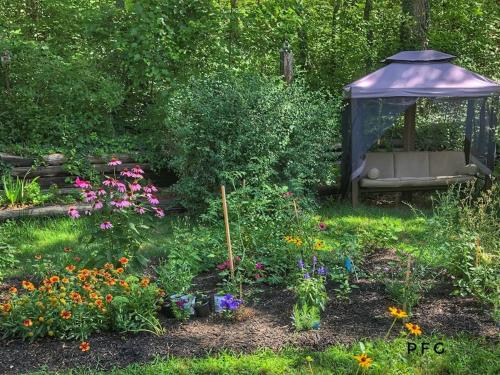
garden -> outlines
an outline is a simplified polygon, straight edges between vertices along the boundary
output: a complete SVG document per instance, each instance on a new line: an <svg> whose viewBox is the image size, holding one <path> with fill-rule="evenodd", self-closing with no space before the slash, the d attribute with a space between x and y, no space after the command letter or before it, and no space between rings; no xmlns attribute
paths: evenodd
<svg viewBox="0 0 500 375"><path fill-rule="evenodd" d="M211 1L80 1L66 0L31 2L11 0L0 11L0 316L0 374L499 374L500 292L500 189L495 151L500 142L495 126L498 122L498 5L493 1L398 1ZM353 105L341 95L343 86L383 66L379 61L400 51L438 49L457 56L455 64L491 78L492 93L465 101L420 97L413 102L413 137L409 136L408 111L396 112L399 118L367 141L364 153L437 155L465 154L458 181L429 191L392 189L364 190L351 201L345 199L359 182L350 175L357 167L353 148L346 148L346 117ZM350 157L349 188L344 190L346 154ZM372 168L365 177L375 182L384 169ZM388 112L377 120L388 121Z"/></svg>

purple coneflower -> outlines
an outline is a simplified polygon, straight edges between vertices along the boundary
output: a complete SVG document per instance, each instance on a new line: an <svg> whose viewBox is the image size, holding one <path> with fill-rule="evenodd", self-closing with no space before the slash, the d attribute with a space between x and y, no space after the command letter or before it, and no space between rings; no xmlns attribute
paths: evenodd
<svg viewBox="0 0 500 375"><path fill-rule="evenodd" d="M148 194L147 197L148 200L151 205L157 205L159 204L159 200L153 195L152 194Z"/></svg>
<svg viewBox="0 0 500 375"><path fill-rule="evenodd" d="M139 206L135 208L135 212L141 215L145 213L145 209L143 207Z"/></svg>
<svg viewBox="0 0 500 375"><path fill-rule="evenodd" d="M78 211L75 207L70 207L68 210L68 214L72 219L76 219L80 217L80 215Z"/></svg>
<svg viewBox="0 0 500 375"><path fill-rule="evenodd" d="M110 221L106 221L101 224L100 223L100 228L103 230L107 230L112 228L113 226L111 222Z"/></svg>
<svg viewBox="0 0 500 375"><path fill-rule="evenodd" d="M323 222L321 222L318 224L319 230L323 231L327 229L327 225Z"/></svg>
<svg viewBox="0 0 500 375"><path fill-rule="evenodd" d="M165 216L163 209L155 207L153 207L153 209L155 212L155 216L161 218Z"/></svg>
<svg viewBox="0 0 500 375"><path fill-rule="evenodd" d="M133 183L129 185L129 187L132 192L136 192L141 190L141 185L136 181L133 182Z"/></svg>
<svg viewBox="0 0 500 375"><path fill-rule="evenodd" d="M255 268L259 270L264 270L265 268L264 264L259 262L258 261L255 265Z"/></svg>
<svg viewBox="0 0 500 375"><path fill-rule="evenodd" d="M108 166L117 166L122 164L122 162L118 159L114 157L113 156L109 162L108 161Z"/></svg>
<svg viewBox="0 0 500 375"><path fill-rule="evenodd" d="M103 202L101 201L96 201L93 208L96 209L101 209L103 206Z"/></svg>
<svg viewBox="0 0 500 375"><path fill-rule="evenodd" d="M87 189L91 188L91 184L87 181L83 180L78 177L77 177L75 181L74 186L83 189Z"/></svg>

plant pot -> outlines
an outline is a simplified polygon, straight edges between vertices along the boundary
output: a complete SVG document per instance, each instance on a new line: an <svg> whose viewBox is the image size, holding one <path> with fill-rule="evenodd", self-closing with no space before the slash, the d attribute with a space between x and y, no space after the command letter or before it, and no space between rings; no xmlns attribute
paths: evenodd
<svg viewBox="0 0 500 375"><path fill-rule="evenodd" d="M209 301L208 299L206 300L202 300L201 303L197 303L194 307L195 308L196 316L201 317L208 317L210 314L211 310Z"/></svg>
<svg viewBox="0 0 500 375"><path fill-rule="evenodd" d="M220 303L223 298L224 298L224 295L214 295L213 300L214 312L216 313L220 313L222 310L221 306L220 308Z"/></svg>
<svg viewBox="0 0 500 375"><path fill-rule="evenodd" d="M319 330L320 328L320 321L316 321L312 323L311 328L314 330Z"/></svg>
<svg viewBox="0 0 500 375"><path fill-rule="evenodd" d="M195 307L196 297L193 295L189 294L185 295L175 294L170 297L171 303L175 303L181 300L181 299L185 301L186 301L184 305L184 309L189 309L190 313L190 315L194 315L195 314L194 305Z"/></svg>
<svg viewBox="0 0 500 375"><path fill-rule="evenodd" d="M161 307L161 313L167 318L175 318L175 316L172 310L172 303L171 301L167 301L163 303Z"/></svg>

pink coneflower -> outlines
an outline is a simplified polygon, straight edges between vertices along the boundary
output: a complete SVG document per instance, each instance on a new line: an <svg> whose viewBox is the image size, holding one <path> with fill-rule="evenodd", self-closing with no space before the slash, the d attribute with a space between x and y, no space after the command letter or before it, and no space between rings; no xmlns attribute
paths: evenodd
<svg viewBox="0 0 500 375"><path fill-rule="evenodd" d="M159 204L159 200L153 195L151 194L147 194L147 198L150 204L153 205L157 205Z"/></svg>
<svg viewBox="0 0 500 375"><path fill-rule="evenodd" d="M159 191L158 190L154 185L150 184L146 186L142 189L147 193L151 193Z"/></svg>
<svg viewBox="0 0 500 375"><path fill-rule="evenodd" d="M106 191L102 188L99 188L97 191L97 195L99 196L103 196L106 195Z"/></svg>
<svg viewBox="0 0 500 375"><path fill-rule="evenodd" d="M129 172L128 168L124 168L120 173L121 176L128 177L133 177L134 174L130 171Z"/></svg>
<svg viewBox="0 0 500 375"><path fill-rule="evenodd" d="M153 207L153 209L155 212L155 216L161 218L165 216L163 209L155 207Z"/></svg>
<svg viewBox="0 0 500 375"><path fill-rule="evenodd" d="M255 268L259 270L264 270L265 268L264 264L259 262L255 264Z"/></svg>
<svg viewBox="0 0 500 375"><path fill-rule="evenodd" d="M139 165L136 165L133 169L132 167L132 172L136 174L144 174L144 172Z"/></svg>
<svg viewBox="0 0 500 375"><path fill-rule="evenodd" d="M120 182L116 182L116 187L119 192L124 193L126 192L126 185L124 183Z"/></svg>
<svg viewBox="0 0 500 375"><path fill-rule="evenodd" d="M109 162L108 161L108 166L117 166L122 164L122 162L118 159L114 157L113 156Z"/></svg>
<svg viewBox="0 0 500 375"><path fill-rule="evenodd" d="M115 186L117 182L117 180L113 178L107 178L103 183L103 185L108 186Z"/></svg>
<svg viewBox="0 0 500 375"><path fill-rule="evenodd" d="M68 214L72 219L76 219L80 217L80 215L78 211L75 207L70 207L68 210Z"/></svg>
<svg viewBox="0 0 500 375"><path fill-rule="evenodd" d="M115 206L115 207L120 209L123 208L129 207L131 206L131 202L127 200L120 200L116 201L111 201L110 204L111 206Z"/></svg>
<svg viewBox="0 0 500 375"><path fill-rule="evenodd" d="M141 190L141 185L136 181L135 181L131 184L129 184L129 187L132 192L136 192Z"/></svg>
<svg viewBox="0 0 500 375"><path fill-rule="evenodd" d="M135 208L135 212L141 215L145 213L145 209L143 207L139 206Z"/></svg>
<svg viewBox="0 0 500 375"><path fill-rule="evenodd" d="M323 231L327 229L327 225L323 222L321 222L318 224L319 230Z"/></svg>
<svg viewBox="0 0 500 375"><path fill-rule="evenodd" d="M83 192L82 191L82 196L85 202L91 202L97 198L97 196L95 192L91 190L87 190Z"/></svg>
<svg viewBox="0 0 500 375"><path fill-rule="evenodd" d="M80 177L77 177L74 183L74 186L83 189L87 189L91 188L91 184L89 182L79 178Z"/></svg>
<svg viewBox="0 0 500 375"><path fill-rule="evenodd" d="M110 221L106 221L101 224L100 223L100 228L103 230L107 230L112 228L113 226L111 222Z"/></svg>
<svg viewBox="0 0 500 375"><path fill-rule="evenodd" d="M93 208L96 209L101 209L103 206L103 202L101 201L96 201Z"/></svg>

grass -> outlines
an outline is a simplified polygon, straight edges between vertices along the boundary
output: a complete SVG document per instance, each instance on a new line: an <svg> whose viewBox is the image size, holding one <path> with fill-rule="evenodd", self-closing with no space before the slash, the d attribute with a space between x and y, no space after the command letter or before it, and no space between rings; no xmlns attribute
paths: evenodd
<svg viewBox="0 0 500 375"><path fill-rule="evenodd" d="M296 349L287 349L277 352L262 350L252 354L243 355L224 353L202 358L158 358L150 364L135 364L125 368L112 370L107 374L140 375L172 374L181 375L238 374L243 375L314 374L318 375L343 374L361 374L353 355L362 353L359 344L349 347L338 345L321 352L309 352ZM414 341L418 343L423 341L431 343L431 349L422 355L419 351L407 354L407 340L402 338L390 342L378 341L365 343L367 353L374 361L368 374L401 375L452 374L462 375L479 374L497 374L500 370L500 363L497 358L500 354L498 345L488 344L481 340L464 337L449 339L438 337L428 337ZM78 375L105 374L94 369L72 369L64 374ZM444 344L444 353L440 354L433 353L432 346L439 341ZM30 375L51 375L56 373L41 371ZM311 357L310 367L306 359L307 355Z"/></svg>

